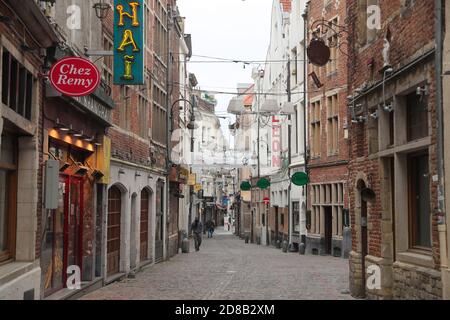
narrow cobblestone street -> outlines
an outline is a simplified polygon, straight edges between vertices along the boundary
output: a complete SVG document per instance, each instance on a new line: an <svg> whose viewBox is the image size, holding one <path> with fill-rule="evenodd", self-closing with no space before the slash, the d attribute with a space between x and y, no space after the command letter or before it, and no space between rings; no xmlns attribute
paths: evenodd
<svg viewBox="0 0 450 320"><path fill-rule="evenodd" d="M165 262L150 267L137 274L135 279L127 279L117 282L84 296L83 299L101 300L106 299L120 300L125 299L154 299L169 300L173 299L202 300L250 300L341 299L351 299L350 294L345 294L348 290L348 261L340 258L313 256L301 256L297 253L284 253L280 250L273 247L260 246L253 244L248 244L232 235L220 231L215 234L213 239L204 238L200 251L196 253L192 246L189 254L180 254Z"/></svg>

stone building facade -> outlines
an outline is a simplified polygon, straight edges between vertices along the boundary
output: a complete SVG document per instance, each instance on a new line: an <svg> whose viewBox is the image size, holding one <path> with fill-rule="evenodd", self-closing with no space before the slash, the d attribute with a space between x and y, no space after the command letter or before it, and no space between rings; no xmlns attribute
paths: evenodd
<svg viewBox="0 0 450 320"><path fill-rule="evenodd" d="M39 299L41 295L41 270L40 263L42 236L42 199L43 155L40 151L44 143L42 122L45 85L43 74L47 49L51 47L60 40L36 2L17 3L16 1L3 1L0 5L0 13L4 19L0 26L1 79L0 132L0 291L0 300L8 299L27 300Z"/></svg>
<svg viewBox="0 0 450 320"><path fill-rule="evenodd" d="M371 299L438 299L442 297L437 209L438 203L436 112L436 96L434 6L433 1L364 1L348 0L348 24L351 40L349 47L349 106L351 155L349 185L352 238L352 251L350 255L350 291L353 296L365 296ZM376 28L370 28L367 23L367 7L371 5L378 5L381 10L381 25Z"/></svg>
<svg viewBox="0 0 450 320"><path fill-rule="evenodd" d="M332 25L335 30L339 30L338 26L346 24L347 8L347 1L309 1L307 8L308 44L313 38L313 32L320 36L325 43L330 46L330 61L323 67L316 66L311 63L308 64L308 119L307 123L309 144L307 169L309 174L310 182L308 189L308 208L306 246L307 253L312 254L341 256L343 252L342 247L345 212L348 207L348 194L347 190L349 151L347 108L347 64L348 58L345 51L345 40L326 30L325 26L321 26L316 22L322 20L328 25ZM318 84L313 79L313 73L319 79Z"/></svg>

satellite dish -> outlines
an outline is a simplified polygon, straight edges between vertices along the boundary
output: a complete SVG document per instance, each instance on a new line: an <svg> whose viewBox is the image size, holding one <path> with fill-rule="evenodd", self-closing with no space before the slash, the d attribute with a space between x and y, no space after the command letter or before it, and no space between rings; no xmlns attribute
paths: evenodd
<svg viewBox="0 0 450 320"><path fill-rule="evenodd" d="M325 43L322 39L318 38L314 39L312 39L307 49L307 54L310 61L314 65L322 67L326 65L330 60L331 53L330 49Z"/></svg>
<svg viewBox="0 0 450 320"><path fill-rule="evenodd" d="M372 189L368 188L363 188L361 191L361 197L363 201L368 202L372 202L376 199L376 195L374 191Z"/></svg>

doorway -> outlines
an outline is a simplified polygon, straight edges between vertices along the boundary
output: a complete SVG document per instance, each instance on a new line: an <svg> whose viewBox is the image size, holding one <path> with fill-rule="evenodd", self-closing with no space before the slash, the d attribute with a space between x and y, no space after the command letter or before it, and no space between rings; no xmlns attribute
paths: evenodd
<svg viewBox="0 0 450 320"><path fill-rule="evenodd" d="M120 243L121 221L121 209L122 205L121 200L121 191L115 186L110 188L108 195L108 205L107 240L107 276L110 276L119 273L120 269Z"/></svg>
<svg viewBox="0 0 450 320"><path fill-rule="evenodd" d="M327 255L331 255L332 251L332 207L326 206L325 208L324 206L325 222L325 243L324 248L326 256Z"/></svg>
<svg viewBox="0 0 450 320"><path fill-rule="evenodd" d="M149 231L148 233L149 223L149 215L150 193L145 188L141 193L141 204L140 208L141 212L140 217L140 261L142 262L148 260L148 239Z"/></svg>
<svg viewBox="0 0 450 320"><path fill-rule="evenodd" d="M367 199L363 196L362 192L367 188L365 184L362 180L359 186L360 208L361 221L360 219L361 231L361 255L362 277L362 286L361 291L364 298L366 295L366 265L365 261L368 254L368 230L367 228L368 224L367 217L368 219L368 214Z"/></svg>
<svg viewBox="0 0 450 320"><path fill-rule="evenodd" d="M275 244L276 246L279 240L280 240L279 237L279 207L275 207Z"/></svg>
<svg viewBox="0 0 450 320"><path fill-rule="evenodd" d="M157 185L156 194L156 211L155 234L155 262L159 262L163 260L164 237L164 221L163 217L164 209L164 200L165 202L164 193L165 185L163 181L158 181Z"/></svg>
<svg viewBox="0 0 450 320"><path fill-rule="evenodd" d="M67 280L67 271L68 266L77 265L82 272L82 238L83 234L82 230L83 222L83 179L79 177L64 175L60 175L59 182L59 206L48 217L46 224L46 228L42 255L43 263L42 261L44 289L44 295L47 296L65 287Z"/></svg>

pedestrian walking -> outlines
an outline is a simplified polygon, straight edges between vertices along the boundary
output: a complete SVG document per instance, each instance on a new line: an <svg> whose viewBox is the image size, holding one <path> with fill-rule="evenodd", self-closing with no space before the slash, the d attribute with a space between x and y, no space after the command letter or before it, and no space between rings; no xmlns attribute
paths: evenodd
<svg viewBox="0 0 450 320"><path fill-rule="evenodd" d="M215 225L214 221L210 220L208 220L206 224L207 229L208 233L208 238L212 238L213 236L214 231L215 229Z"/></svg>
<svg viewBox="0 0 450 320"><path fill-rule="evenodd" d="M198 251L199 251L201 243L202 243L202 238L203 226L198 217L197 216L192 224L191 228L193 232L194 239L195 245L195 250Z"/></svg>

